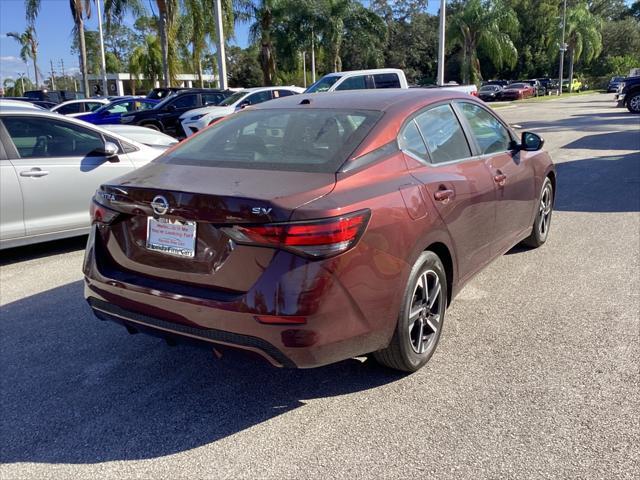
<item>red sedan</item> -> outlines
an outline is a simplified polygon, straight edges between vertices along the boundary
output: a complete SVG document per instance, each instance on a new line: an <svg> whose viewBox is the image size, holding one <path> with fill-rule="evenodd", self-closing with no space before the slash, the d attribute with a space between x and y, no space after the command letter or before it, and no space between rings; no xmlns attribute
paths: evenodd
<svg viewBox="0 0 640 480"><path fill-rule="evenodd" d="M197 340L217 348L234 347L258 353L278 367L315 367L371 352L382 364L404 371L416 371L431 358L442 332L447 307L464 285L486 265L521 241L533 247L542 245L548 237L555 189L555 169L539 135L527 132L518 138L505 122L479 100L456 92L408 89L338 92L287 97L241 111L197 134L144 167L100 187L92 203L93 224L84 264L86 298L98 318L123 323L131 333L145 331L170 338Z"/></svg>
<svg viewBox="0 0 640 480"><path fill-rule="evenodd" d="M524 83L514 83L507 86L502 90L501 95L501 100L519 100L523 99L528 98L535 95L535 89L531 85Z"/></svg>

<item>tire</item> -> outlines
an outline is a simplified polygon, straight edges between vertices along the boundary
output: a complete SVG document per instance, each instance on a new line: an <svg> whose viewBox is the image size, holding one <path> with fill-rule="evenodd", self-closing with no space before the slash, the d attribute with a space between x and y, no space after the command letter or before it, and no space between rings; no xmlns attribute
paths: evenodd
<svg viewBox="0 0 640 480"><path fill-rule="evenodd" d="M447 282L446 275L442 262L436 254L430 251L425 251L420 256L412 268L403 298L395 331L390 344L384 349L378 351L373 354L374 358L381 364L393 369L408 372L415 372L427 363L433 354L440 339L445 316L447 299ZM423 286L426 280L426 290ZM414 312L411 319L410 312Z"/></svg>
<svg viewBox="0 0 640 480"><path fill-rule="evenodd" d="M554 197L553 185L549 177L546 177L542 186L539 199L538 208L532 229L531 235L522 242L531 248L537 248L543 245L546 241L548 237L552 214L553 213Z"/></svg>
<svg viewBox="0 0 640 480"><path fill-rule="evenodd" d="M162 131L160 127L157 124L149 122L147 123L143 123L139 125L143 127L144 127L157 131Z"/></svg>
<svg viewBox="0 0 640 480"><path fill-rule="evenodd" d="M631 94L631 96L626 102L627 109L632 113L636 114L640 113L640 92L634 92L636 93Z"/></svg>

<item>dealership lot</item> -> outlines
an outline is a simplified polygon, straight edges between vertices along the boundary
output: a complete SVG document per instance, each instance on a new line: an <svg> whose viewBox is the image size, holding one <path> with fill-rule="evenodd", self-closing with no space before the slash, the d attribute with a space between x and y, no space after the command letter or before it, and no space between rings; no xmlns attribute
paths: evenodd
<svg viewBox="0 0 640 480"><path fill-rule="evenodd" d="M558 193L549 242L539 250L514 249L492 264L463 290L448 312L442 341L431 362L416 374L404 376L358 358L312 371L278 370L240 353L228 352L219 360L209 351L180 346L170 349L161 340L141 335L129 336L123 328L93 319L82 299L81 271L83 238L0 253L1 458L1 478L235 478L380 477L495 478L632 478L640 468L640 366L640 118L614 106L613 95L590 95L503 107L498 110L509 122L543 135L558 168Z"/></svg>

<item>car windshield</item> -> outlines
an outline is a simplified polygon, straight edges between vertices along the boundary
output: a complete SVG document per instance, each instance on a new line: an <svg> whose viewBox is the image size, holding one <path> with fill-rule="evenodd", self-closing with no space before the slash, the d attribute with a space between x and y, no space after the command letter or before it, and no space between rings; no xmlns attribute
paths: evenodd
<svg viewBox="0 0 640 480"><path fill-rule="evenodd" d="M507 87L505 88L510 89L518 89L525 88L525 84L521 83L513 83L515 84L511 84Z"/></svg>
<svg viewBox="0 0 640 480"><path fill-rule="evenodd" d="M218 104L218 106L230 106L232 105L246 96L250 93L250 91L244 90L236 92L235 93L228 97Z"/></svg>
<svg viewBox="0 0 640 480"><path fill-rule="evenodd" d="M212 126L178 147L160 160L171 164L233 168L334 173L366 136L381 116L383 112L366 110L301 109L269 109L265 110L247 110L232 116Z"/></svg>
<svg viewBox="0 0 640 480"><path fill-rule="evenodd" d="M481 87L480 91L495 91L500 87L498 87L494 85L489 85Z"/></svg>
<svg viewBox="0 0 640 480"><path fill-rule="evenodd" d="M623 81L624 79L624 77L614 77L613 76L612 81L617 82Z"/></svg>
<svg viewBox="0 0 640 480"><path fill-rule="evenodd" d="M324 92L328 91L331 87L334 84L342 77L338 75L330 75L322 78L310 86L304 93Z"/></svg>
<svg viewBox="0 0 640 480"><path fill-rule="evenodd" d="M171 92L168 96L163 99L152 108L154 109L162 109L170 102L176 97L178 92Z"/></svg>

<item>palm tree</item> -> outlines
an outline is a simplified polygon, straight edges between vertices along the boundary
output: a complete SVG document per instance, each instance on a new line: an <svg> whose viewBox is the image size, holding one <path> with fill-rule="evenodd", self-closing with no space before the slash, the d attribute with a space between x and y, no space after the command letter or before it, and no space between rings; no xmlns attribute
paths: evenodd
<svg viewBox="0 0 640 480"><path fill-rule="evenodd" d="M91 6L92 0L69 0L69 4L74 21L74 31L78 36L78 42L80 53L80 66L83 82L83 87L86 95L89 95L89 89L87 73L87 60L84 30L84 17L89 18L91 13ZM26 14L28 24L32 27L39 12L41 4L41 0L25 0Z"/></svg>
<svg viewBox="0 0 640 480"><path fill-rule="evenodd" d="M574 63L578 61L583 57L588 62L599 55L602 49L601 22L600 18L591 13L586 2L582 2L577 5L567 12L566 29L566 43L568 44L569 58L569 90L573 82L574 68Z"/></svg>
<svg viewBox="0 0 640 480"><path fill-rule="evenodd" d="M322 5L322 17L324 21L322 31L323 45L327 52L330 70L337 72L342 71L342 62L340 56L340 45L341 47L344 31L344 21L354 7L353 0L323 0Z"/></svg>
<svg viewBox="0 0 640 480"><path fill-rule="evenodd" d="M242 20L253 20L249 33L251 43L259 43L259 61L263 75L263 85L270 86L274 84L276 73L275 51L273 38L274 30L274 10L276 10L280 1L278 0L236 0L236 5L238 12L238 18Z"/></svg>
<svg viewBox="0 0 640 480"><path fill-rule="evenodd" d="M511 38L517 31L519 23L514 11L500 0L470 0L451 19L448 39L451 44L460 46L462 58L461 67L462 79L464 83L476 83L482 78L478 56L479 48L485 53L496 68L500 69L506 66L513 67L517 59L517 51Z"/></svg>
<svg viewBox="0 0 640 480"><path fill-rule="evenodd" d="M175 77L177 64L175 56L171 52L175 53L175 43L177 31L176 19L179 13L179 0L155 0L155 4L158 10L158 27L162 58L163 86L168 87L171 83L171 79ZM123 14L127 11L134 13L142 11L143 8L140 0L105 0L105 15L108 27L114 19L121 20Z"/></svg>
<svg viewBox="0 0 640 480"><path fill-rule="evenodd" d="M20 58L26 63L28 59L32 60L34 66L35 76L35 82L36 86L40 85L39 71L37 65L37 58L38 42L36 36L34 26L28 25L24 33L12 32L7 33L7 36L15 39L21 45Z"/></svg>
<svg viewBox="0 0 640 480"><path fill-rule="evenodd" d="M141 75L152 81L152 85L155 85L156 79L162 75L163 69L161 48L157 36L148 34L145 38L144 43L136 47L132 53L129 62L129 70L132 75L132 90L135 95L136 82L137 78Z"/></svg>

